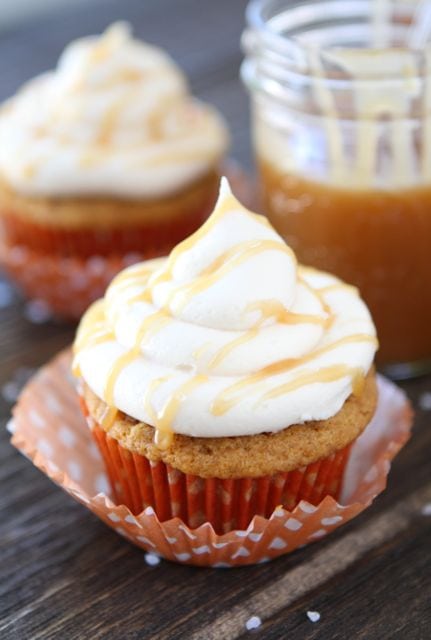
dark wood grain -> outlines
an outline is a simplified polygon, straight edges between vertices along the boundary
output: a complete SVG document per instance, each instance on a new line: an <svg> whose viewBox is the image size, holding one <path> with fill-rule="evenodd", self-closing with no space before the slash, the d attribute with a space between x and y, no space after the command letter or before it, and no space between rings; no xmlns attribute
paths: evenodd
<svg viewBox="0 0 431 640"><path fill-rule="evenodd" d="M431 621L430 537L431 518L421 515L422 505L431 502L431 484L429 458L431 447L431 412L418 410L413 439L398 457L391 472L388 489L368 511L327 539L266 565L234 570L203 570L179 566L163 561L156 567L147 566L142 553L107 528L82 506L76 504L11 447L5 429L1 430L0 465L0 551L0 637L14 640L186 638L201 640L256 637L268 639L393 639L423 640L430 637ZM240 61L239 38L243 25L244 1L152 0L92 0L86 7L70 8L3 34L0 41L0 99L8 96L26 79L53 65L64 44L77 36L99 31L115 18L131 19L138 35L167 47L188 73L195 93L219 106L227 116L233 133L234 154L245 166L251 166L247 97L237 78ZM72 339L74 327L50 322L39 325L29 322L25 304L17 298L0 312L0 387L10 400L12 382L23 367L37 368ZM431 390L431 377L403 385L416 407L422 393ZM263 623L258 630L248 633L244 624L251 615L261 616ZM12 402L0 399L1 425L7 422ZM321 621L313 624L306 618L307 609L321 612Z"/></svg>

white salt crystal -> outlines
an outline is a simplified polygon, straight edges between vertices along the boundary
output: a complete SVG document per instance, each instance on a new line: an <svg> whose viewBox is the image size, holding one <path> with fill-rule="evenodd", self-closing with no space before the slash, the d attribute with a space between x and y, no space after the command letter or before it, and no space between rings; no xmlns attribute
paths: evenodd
<svg viewBox="0 0 431 640"><path fill-rule="evenodd" d="M260 617L256 616L251 616L247 621L245 626L248 631L256 629L261 626L262 623Z"/></svg>
<svg viewBox="0 0 431 640"><path fill-rule="evenodd" d="M150 552L145 554L145 562L150 566L157 566L160 562L160 558L159 556L155 554Z"/></svg>
<svg viewBox="0 0 431 640"><path fill-rule="evenodd" d="M320 617L320 613L316 611L307 611L307 616L310 621L314 623L319 621L321 616Z"/></svg>

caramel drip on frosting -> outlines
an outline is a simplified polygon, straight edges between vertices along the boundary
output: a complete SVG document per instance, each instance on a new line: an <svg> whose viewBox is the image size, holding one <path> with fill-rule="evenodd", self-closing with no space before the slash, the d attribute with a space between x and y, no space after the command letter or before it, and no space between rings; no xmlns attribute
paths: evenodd
<svg viewBox="0 0 431 640"><path fill-rule="evenodd" d="M267 392L259 399L258 403L268 400L276 398L287 393L298 389L306 385L317 383L329 383L340 379L347 376L351 377L354 388L358 388L357 378L362 374L362 369L354 368L341 364L324 367L317 371L307 371L290 381L276 387Z"/></svg>
<svg viewBox="0 0 431 640"><path fill-rule="evenodd" d="M209 369L213 369L219 365L234 349L254 339L258 334L259 329L267 319L273 318L278 322L282 324L304 324L306 323L324 325L328 322L328 318L323 318L316 315L308 314L298 314L289 311L278 300L267 300L248 304L246 311L261 311L261 317L253 328L228 343L218 351L208 364Z"/></svg>
<svg viewBox="0 0 431 640"><path fill-rule="evenodd" d="M143 345L144 340L151 337L169 323L172 319L165 315L163 311L159 311L145 318L140 326L136 334L133 348L121 355L113 364L107 376L104 392L105 401L110 405L114 405L114 388L117 380L123 369L138 357Z"/></svg>
<svg viewBox="0 0 431 640"><path fill-rule="evenodd" d="M173 436L172 424L179 410L181 405L188 396L199 386L207 382L209 377L202 375L196 375L188 380L183 384L174 392L161 411L157 414L155 424L155 444L161 449L169 448L172 442Z"/></svg>
<svg viewBox="0 0 431 640"><path fill-rule="evenodd" d="M354 293L359 296L359 292L357 288L352 285L348 285L344 283L338 282L340 283L335 283L315 290L317 294L322 295L329 293L333 291L345 290L351 292L349 293Z"/></svg>
<svg viewBox="0 0 431 640"><path fill-rule="evenodd" d="M308 323L312 324L325 325L328 319L317 315L309 314L301 314L290 311L284 307L282 303L276 300L264 300L251 303L247 306L247 311L261 311L261 318L257 324L259 327L266 319L273 318L278 322L282 324L287 324L291 325L296 324L304 324Z"/></svg>
<svg viewBox="0 0 431 640"><path fill-rule="evenodd" d="M153 423L156 424L157 422L157 415L153 407L151 402L153 395L160 386L170 378L168 374L167 376L158 377L150 382L145 392L143 402L146 413L149 415Z"/></svg>
<svg viewBox="0 0 431 640"><path fill-rule="evenodd" d="M114 103L108 108L103 117L100 126L100 130L96 142L98 145L103 146L108 145L111 141L114 130L124 108L130 100L130 95L121 97L123 98Z"/></svg>
<svg viewBox="0 0 431 640"><path fill-rule="evenodd" d="M104 399L108 405L114 405L114 390L117 379L122 372L131 362L137 358L137 354L135 350L131 350L126 352L116 359L116 360L112 365L107 376L104 391Z"/></svg>
<svg viewBox="0 0 431 640"><path fill-rule="evenodd" d="M215 355L210 361L208 365L208 369L213 369L217 367L234 349L250 341L256 337L258 333L258 328L254 328L246 332L228 343L218 351Z"/></svg>
<svg viewBox="0 0 431 640"><path fill-rule="evenodd" d="M141 350L143 341L150 338L168 324L172 322L172 318L167 316L163 311L159 311L150 315L143 321L138 330L136 335L134 349L137 353Z"/></svg>
<svg viewBox="0 0 431 640"><path fill-rule="evenodd" d="M114 407L106 405L102 414L99 419L100 424L105 430L109 430L114 423L116 419L118 414L118 410Z"/></svg>
<svg viewBox="0 0 431 640"><path fill-rule="evenodd" d="M249 387L265 381L268 377L286 373L293 368L305 364L311 360L324 354L342 345L351 343L364 342L377 343L375 338L366 334L356 334L347 336L323 347L319 348L300 358L282 360L260 370L250 375L243 378L221 392L215 399L211 408L212 414L218 416L224 414L241 401L242 397L241 392L247 391ZM352 370L352 379L356 377L356 372ZM303 384L308 384L305 380ZM298 388L299 387L295 387L291 390Z"/></svg>
<svg viewBox="0 0 431 640"><path fill-rule="evenodd" d="M278 241L272 240L260 240L241 243L233 247L220 256L208 267L207 267L195 281L187 285L181 285L179 289L174 290L169 296L167 301L164 307L169 307L173 304L177 312L181 311L190 301L194 297L210 287L220 279L231 272L235 268L252 257L266 251L272 250L290 254L290 250Z"/></svg>
<svg viewBox="0 0 431 640"><path fill-rule="evenodd" d="M37 171L37 165L34 163L24 165L22 172L25 177L30 179L34 177Z"/></svg>

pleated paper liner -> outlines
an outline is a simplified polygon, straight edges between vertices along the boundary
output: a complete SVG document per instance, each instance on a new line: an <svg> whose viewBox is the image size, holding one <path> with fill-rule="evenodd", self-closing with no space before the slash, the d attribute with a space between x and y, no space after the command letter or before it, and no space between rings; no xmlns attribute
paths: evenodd
<svg viewBox="0 0 431 640"><path fill-rule="evenodd" d="M214 192L209 200L197 210L186 212L179 218L166 225L159 224L155 226L112 231L105 229L72 232L49 229L23 222L16 216L0 216L0 265L28 299L42 301L54 315L71 320L77 320L94 300L102 296L113 277L124 268L141 261L169 254L172 248L199 227L210 213L215 197ZM254 199L253 189L246 174L234 162L230 161L222 168L230 181L233 190L243 203L251 205ZM138 247L138 251L130 251L131 247Z"/></svg>
<svg viewBox="0 0 431 640"><path fill-rule="evenodd" d="M27 299L43 301L53 315L68 320L78 320L93 301L103 296L109 283L118 272L128 266L158 256L150 251L144 253L128 254L124 256L95 256L87 259L77 258L63 258L53 255L43 255L35 253L23 247L9 247L3 244L0 239L0 265L19 288Z"/></svg>
<svg viewBox="0 0 431 640"><path fill-rule="evenodd" d="M77 257L85 259L95 255L122 255L149 251L151 255L165 255L174 246L201 226L211 212L217 197L218 189L218 181L215 175L207 193L200 195L195 200L186 199L183 203L174 201L172 205L175 210L175 216L168 217L156 209L150 218L141 222L136 215L136 222L126 225L120 225L123 213L118 203L118 226L85 226L80 228L55 226L37 223L26 217L7 212L2 212L1 219L3 242L10 247L24 247L34 254L42 256ZM92 214L91 206L86 213L90 219Z"/></svg>
<svg viewBox="0 0 431 640"><path fill-rule="evenodd" d="M102 459L79 407L78 399L70 373L71 354L66 350L42 368L27 385L14 410L12 443L50 478L122 536L139 547L159 554L169 560L203 566L230 567L263 562L322 538L339 526L353 518L370 505L376 496L385 488L391 461L408 439L412 424L412 410L403 392L386 379L378 377L379 403L375 417L352 447L344 473L341 493L338 500L326 495L317 505L303 499L292 511L277 506L269 517L255 516L250 521L227 533L218 534L208 522L196 527L190 527L178 516L161 522L152 507L147 507L142 513L134 514L125 504L119 504L111 494Z"/></svg>
<svg viewBox="0 0 431 640"><path fill-rule="evenodd" d="M185 523L194 529L208 521L219 535L237 529L245 529L255 515L268 518L279 504L291 510L302 500L306 500L315 506L327 495L337 498L340 492L343 473L347 460L350 446L325 459L297 470L263 477L235 479L201 478L195 475L185 474L161 462L150 462L143 456L131 453L112 438L98 425L92 425L92 431L104 460L115 502L125 504L133 514L138 514L146 507L151 506L160 520L164 521L177 516Z"/></svg>

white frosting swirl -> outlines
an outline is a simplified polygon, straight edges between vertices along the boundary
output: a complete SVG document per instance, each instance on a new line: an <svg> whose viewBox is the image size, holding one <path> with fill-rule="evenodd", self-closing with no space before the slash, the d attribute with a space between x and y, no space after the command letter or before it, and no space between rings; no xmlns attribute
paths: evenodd
<svg viewBox="0 0 431 640"><path fill-rule="evenodd" d="M184 76L171 59L161 50L131 38L127 25L118 22L99 37L87 37L71 43L62 54L56 70L37 77L6 103L0 113L0 171L8 183L19 193L32 196L107 195L135 198L159 196L175 192L217 165L227 149L228 136L225 124L214 109L190 97Z"/></svg>
<svg viewBox="0 0 431 640"><path fill-rule="evenodd" d="M169 257L136 265L122 272L109 287L104 299L93 306L82 319L75 344L76 362L85 381L97 396L138 420L144 421L160 430L202 437L238 436L277 431L296 423L329 418L338 412L350 394L356 380L366 375L371 365L376 348L375 331L369 312L354 288L327 274L298 266L291 250L263 217L250 213L234 199L225 181L214 212L201 229L174 249Z"/></svg>

